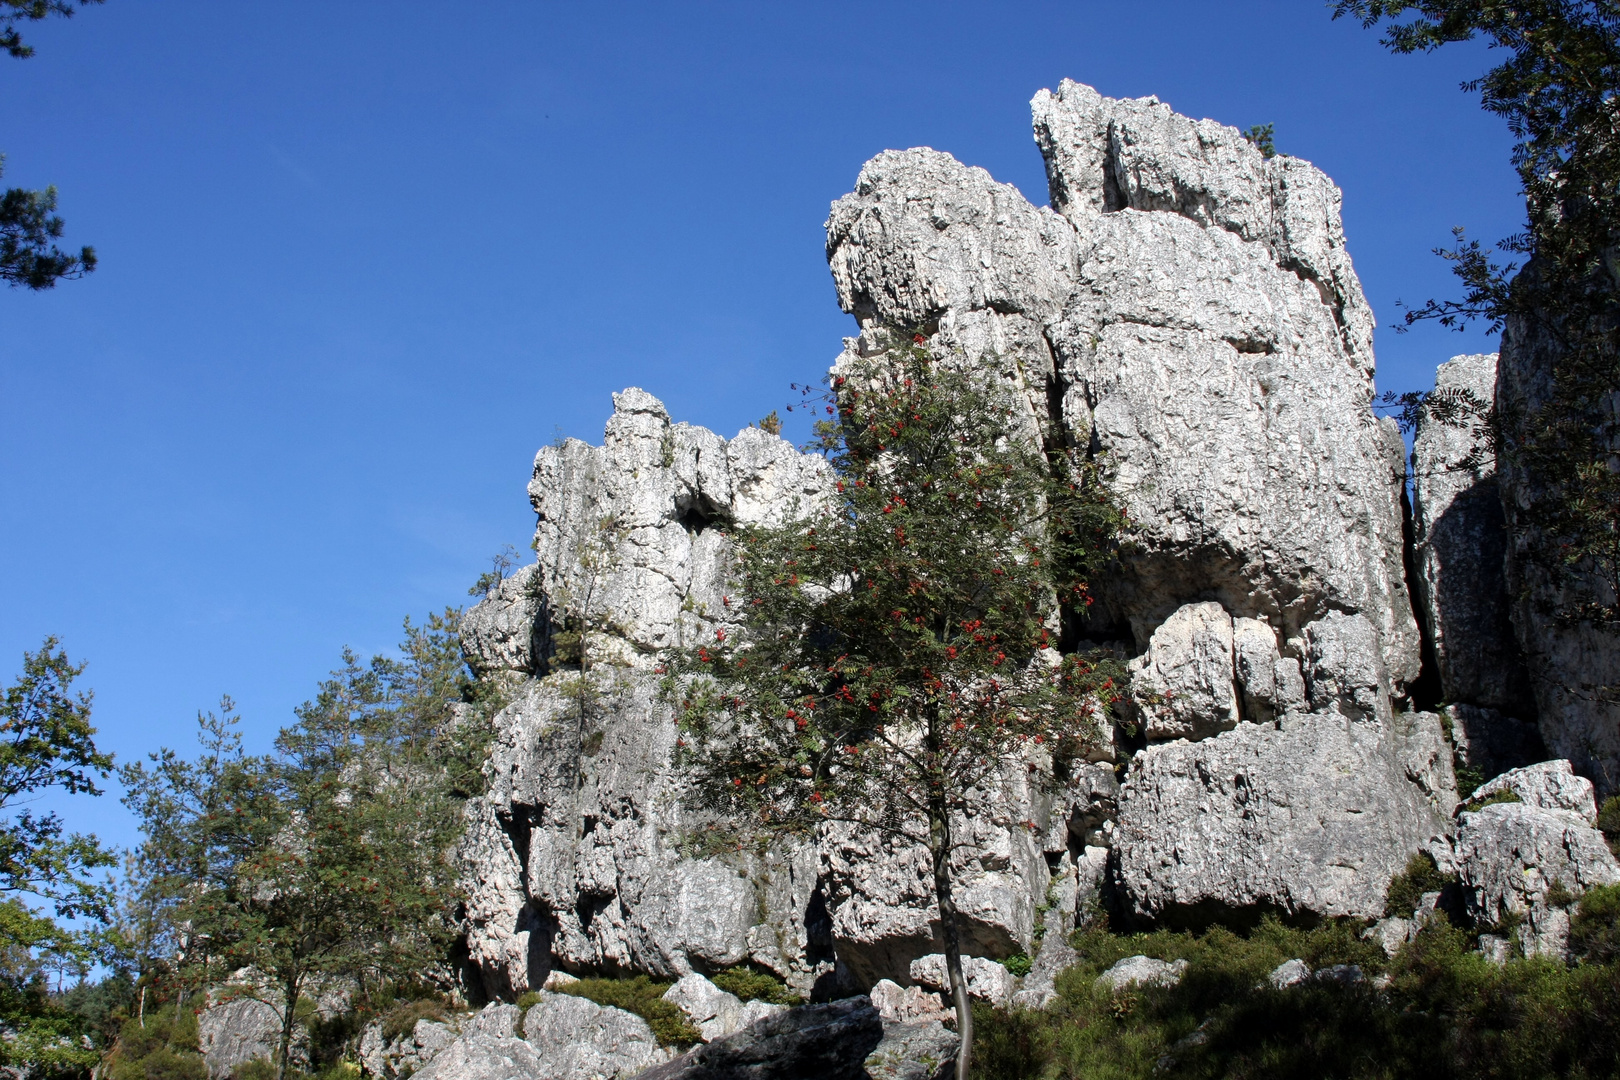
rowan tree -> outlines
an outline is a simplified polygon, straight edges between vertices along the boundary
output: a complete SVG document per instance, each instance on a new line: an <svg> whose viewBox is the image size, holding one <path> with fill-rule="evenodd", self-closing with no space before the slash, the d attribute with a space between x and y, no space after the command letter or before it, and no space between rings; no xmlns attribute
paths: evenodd
<svg viewBox="0 0 1620 1080"><path fill-rule="evenodd" d="M1024 404L962 359L936 361L922 338L897 336L891 349L842 369L815 405L826 410L813 444L831 463L836 489L825 502L787 507L780 523L734 528L734 588L713 638L667 654L665 690L681 729L680 758L700 804L765 833L811 832L828 822L844 822L926 847L932 863L940 931L961 1042L957 1076L968 1077L973 1021L962 970L951 861L962 818L987 808L1005 770L1040 763L1061 778L1066 764L1108 741L1108 714L1124 673L1105 656L1059 653L1059 606L1088 604L1087 577L1105 566L1122 519L1101 488L1096 463L1045 450Z"/></svg>

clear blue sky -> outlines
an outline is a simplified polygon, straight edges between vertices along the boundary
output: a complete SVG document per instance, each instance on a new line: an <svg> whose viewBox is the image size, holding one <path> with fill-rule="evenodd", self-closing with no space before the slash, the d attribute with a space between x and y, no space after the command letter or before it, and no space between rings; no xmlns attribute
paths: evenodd
<svg viewBox="0 0 1620 1080"><path fill-rule="evenodd" d="M1392 58L1369 33L1312 2L809 3L291 2L110 1L33 30L36 58L0 61L7 184L59 185L70 243L96 245L102 268L45 294L0 290L0 678L14 678L23 652L54 632L88 668L103 745L128 760L166 743L190 748L196 711L229 691L241 704L252 745L262 748L348 644L365 653L392 647L402 616L466 602L466 588L504 542L524 550L533 525L524 490L533 453L559 431L597 441L615 389L638 384L664 399L675 416L729 434L791 399L788 383L819 378L853 324L837 308L823 256L823 219L867 158L884 149L929 144L1047 201L1026 102L1068 76L1115 96L1157 95L1181 112L1241 126L1273 121L1279 150L1315 161L1343 187L1351 253L1382 325L1398 318L1396 303L1452 291L1444 265L1426 253L1458 223L1489 239L1514 230L1520 214L1504 127L1457 87L1490 59L1482 48ZM1493 346L1479 335L1380 331L1380 387L1420 388L1447 356ZM112 798L72 805L72 822L128 844L134 833Z"/></svg>

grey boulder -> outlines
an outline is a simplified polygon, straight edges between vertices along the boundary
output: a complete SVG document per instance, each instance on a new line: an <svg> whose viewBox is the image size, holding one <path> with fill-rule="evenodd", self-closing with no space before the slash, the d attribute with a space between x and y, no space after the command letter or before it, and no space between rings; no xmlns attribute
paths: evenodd
<svg viewBox="0 0 1620 1080"><path fill-rule="evenodd" d="M1179 983L1188 965L1185 959L1168 962L1141 955L1121 959L1096 978L1095 985L1100 990L1115 992L1137 986L1172 987Z"/></svg>
<svg viewBox="0 0 1620 1080"><path fill-rule="evenodd" d="M642 1080L858 1080L868 1056L881 1042L885 1033L880 1015L867 996L858 996L827 1003L800 1006L766 1018L737 1033L697 1047L675 1059L641 1073Z"/></svg>

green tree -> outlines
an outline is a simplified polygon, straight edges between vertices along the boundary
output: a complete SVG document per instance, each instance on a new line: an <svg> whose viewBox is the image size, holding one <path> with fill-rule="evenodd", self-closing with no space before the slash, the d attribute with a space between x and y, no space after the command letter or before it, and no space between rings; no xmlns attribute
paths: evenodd
<svg viewBox="0 0 1620 1080"><path fill-rule="evenodd" d="M1544 570L1561 593L1553 614L1567 621L1587 621L1611 631L1620 630L1620 472L1613 467L1620 441L1620 415L1613 403L1620 390L1620 109L1620 4L1608 0L1338 0L1333 14L1384 27L1383 44L1397 53L1429 52L1451 43L1483 38L1506 59L1462 88L1479 94L1483 108L1504 118L1515 140L1512 158L1527 203L1525 231L1498 242L1498 250L1527 262L1503 262L1458 228L1454 247L1436 252L1450 261L1464 288L1461 300L1433 300L1406 313L1405 326L1429 319L1456 329L1482 319L1492 333L1505 329L1521 348L1542 351L1549 368L1546 384L1526 403L1435 401L1433 395L1411 394L1398 399L1407 422L1427 418L1480 425L1489 436L1486 453L1534 478L1521 511L1529 563Z"/></svg>
<svg viewBox="0 0 1620 1080"><path fill-rule="evenodd" d="M63 251L53 243L63 235L64 223L56 214L57 192L54 186L41 191L13 187L0 194L0 279L11 285L40 290L50 288L59 280L80 277L94 270L98 261L93 248L85 245L76 255ZM53 16L70 17L76 9L70 0L0 0L0 46L16 59L34 56L34 49L23 41L19 25ZM103 0L77 0L80 7ZM4 157L0 154L0 176L3 172Z"/></svg>
<svg viewBox="0 0 1620 1080"><path fill-rule="evenodd" d="M91 717L92 694L72 690L84 667L71 663L55 638L47 638L38 652L25 652L21 677L0 694L0 1023L14 1036L0 1042L0 1064L51 1072L80 1069L92 1064L95 1056L76 1041L81 1028L77 1018L48 999L46 976L50 971L84 971L104 953L96 925L106 923L114 900L110 885L97 874L115 861L94 836L68 832L56 813L37 814L20 806L46 792L100 795L96 780L107 776L114 761L96 747ZM80 927L66 926L57 920L77 920Z"/></svg>
<svg viewBox="0 0 1620 1080"><path fill-rule="evenodd" d="M127 803L143 823L135 877L152 953L144 967L171 975L182 989L218 985L246 968L251 974L241 992L261 997L282 1012L277 1064L285 1077L302 1002L316 986L347 980L366 1001L401 972L419 972L443 963L452 934L454 871L447 858L460 822L450 772L437 757L454 736L465 676L448 664L454 641L449 612L420 629L407 622L403 659L376 657L367 665L346 649L343 664L296 713L296 722L281 731L270 756L244 754L232 703L199 717L201 754L189 761L166 749L122 771Z"/></svg>
<svg viewBox="0 0 1620 1080"><path fill-rule="evenodd" d="M738 528L734 534L736 596L726 600L736 623L713 630L713 639L668 654L665 691L677 706L685 756L699 802L764 831L812 831L826 822L845 822L925 846L931 857L941 936L962 1041L957 1076L968 1077L973 1019L963 980L951 865L954 825L979 808L1006 768L1028 761L1052 761L1056 773L1106 740L1105 716L1124 674L1111 659L1057 652L1060 603L1085 607L1088 576L1104 564L1121 518L1102 493L1094 463L1039 449L1024 406L980 374L934 360L919 336L855 365L833 380L816 441L836 473L836 495L823 504L787 508L783 523Z"/></svg>

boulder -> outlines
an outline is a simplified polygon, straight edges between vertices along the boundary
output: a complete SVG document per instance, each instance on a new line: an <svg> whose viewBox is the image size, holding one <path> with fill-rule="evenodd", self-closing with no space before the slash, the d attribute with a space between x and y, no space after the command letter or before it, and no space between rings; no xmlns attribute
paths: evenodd
<svg viewBox="0 0 1620 1080"><path fill-rule="evenodd" d="M1016 985L1015 977L1000 963L986 958L963 956L962 965L969 995L998 1006L1005 1005L1011 998ZM949 978L944 955L935 953L912 961L909 972L913 982L949 997Z"/></svg>
<svg viewBox="0 0 1620 1080"><path fill-rule="evenodd" d="M1234 727L1240 719L1234 679L1233 619L1219 603L1206 602L1181 606L1152 633L1146 654L1131 662L1130 698L1148 739L1203 738Z"/></svg>
<svg viewBox="0 0 1620 1080"><path fill-rule="evenodd" d="M1513 792L1525 803L1545 809L1570 811L1578 815L1589 824L1595 822L1598 810L1592 782L1574 774L1569 760L1559 759L1510 770L1481 785L1471 797L1476 800L1483 800L1502 792Z"/></svg>
<svg viewBox="0 0 1620 1080"><path fill-rule="evenodd" d="M1517 923L1513 933L1526 955L1565 956L1569 929L1568 899L1559 904L1552 890L1558 885L1565 897L1575 898L1594 886L1620 883L1620 866L1603 837L1581 814L1565 809L1551 809L1526 801L1494 804L1460 815L1455 860L1469 915L1485 927Z"/></svg>
<svg viewBox="0 0 1620 1080"><path fill-rule="evenodd" d="M807 1005L789 1009L765 1019L740 1032L697 1047L675 1059L641 1073L642 1080L859 1080L866 1059L884 1038L884 1027L877 1011L866 996L857 996L827 1003Z"/></svg>
<svg viewBox="0 0 1620 1080"><path fill-rule="evenodd" d="M1262 909L1290 916L1381 916L1388 882L1432 837L1445 834L1455 797L1448 750L1435 715L1414 714L1408 732L1333 715L1290 716L1280 730L1250 723L1203 741L1150 747L1133 760L1121 793L1115 851L1118 861L1118 887L1128 914L1145 920L1196 923Z"/></svg>
<svg viewBox="0 0 1620 1080"><path fill-rule="evenodd" d="M1031 969L1012 999L1014 1005L1032 1009L1045 1009L1057 998L1056 979L1066 969L1080 961L1079 954L1059 935L1049 935L1043 942L1033 961Z"/></svg>
<svg viewBox="0 0 1620 1080"><path fill-rule="evenodd" d="M1460 416L1439 419L1431 409L1422 419L1413 437L1414 599L1432 642L1444 699L1495 710L1510 715L1533 716L1535 707L1524 659L1512 627L1505 566L1507 534L1496 470L1482 411L1494 402L1497 371L1497 354L1459 355L1438 368L1434 391L1436 398L1461 405Z"/></svg>
<svg viewBox="0 0 1620 1080"><path fill-rule="evenodd" d="M420 1018L403 1037L390 1041L384 1038L382 1021L373 1021L364 1028L358 1047L358 1055L366 1075L384 1080L392 1080L415 1073L456 1040L458 1027L449 1023Z"/></svg>
<svg viewBox="0 0 1620 1080"><path fill-rule="evenodd" d="M784 1006L758 1001L743 1002L740 998L721 989L701 974L693 972L682 977L662 997L678 1006L699 1030L705 1043L731 1034L765 1017L781 1011Z"/></svg>
<svg viewBox="0 0 1620 1080"><path fill-rule="evenodd" d="M1270 984L1277 989L1284 989L1304 983L1311 977L1312 971L1304 961L1296 958L1285 962L1277 966L1268 977Z"/></svg>
<svg viewBox="0 0 1620 1080"><path fill-rule="evenodd" d="M543 611L541 601L534 587L538 566L524 566L491 588L478 603L463 613L458 626L459 637L464 657L476 675L486 677L505 673L520 676L534 673L541 658L535 649L536 638L544 635L540 621Z"/></svg>
<svg viewBox="0 0 1620 1080"><path fill-rule="evenodd" d="M938 991L930 991L916 985L904 987L886 979L875 983L868 995L886 1025L917 1020L945 1020L955 1015L953 1009L947 1006Z"/></svg>
<svg viewBox="0 0 1620 1080"><path fill-rule="evenodd" d="M1168 962L1141 955L1136 955L1118 961L1095 979L1095 986L1100 990L1115 992L1137 986L1172 987L1179 983L1188 965L1184 959Z"/></svg>
<svg viewBox="0 0 1620 1080"><path fill-rule="evenodd" d="M866 1077L872 1080L951 1080L956 1071L955 1058L961 1042L954 1032L947 1030L939 1020L932 1019L885 1024L883 1038L864 1062Z"/></svg>
<svg viewBox="0 0 1620 1080"><path fill-rule="evenodd" d="M667 1060L668 1054L660 1047L645 1020L624 1010L601 1006L582 997L542 992L539 1002L529 1008L523 1018L522 1034L544 1065L540 1075L548 1080L574 1080L578 1078L622 1078L632 1076L653 1065ZM464 1036L462 1041L489 1041L489 1034ZM446 1079L457 1074L445 1072Z"/></svg>

